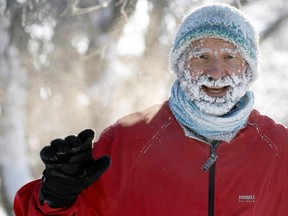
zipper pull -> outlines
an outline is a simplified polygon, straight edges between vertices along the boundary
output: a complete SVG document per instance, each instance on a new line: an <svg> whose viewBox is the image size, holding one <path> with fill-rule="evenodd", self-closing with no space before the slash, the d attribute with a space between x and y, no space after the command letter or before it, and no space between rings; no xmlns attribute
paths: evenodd
<svg viewBox="0 0 288 216"><path fill-rule="evenodd" d="M216 151L213 147L212 150L210 157L202 167L202 170L206 172L207 171L208 171L215 162L217 160L217 156Z"/></svg>

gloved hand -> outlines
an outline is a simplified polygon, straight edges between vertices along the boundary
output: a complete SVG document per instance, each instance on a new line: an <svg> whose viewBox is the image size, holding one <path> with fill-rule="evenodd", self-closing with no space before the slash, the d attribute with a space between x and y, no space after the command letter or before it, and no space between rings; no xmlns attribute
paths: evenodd
<svg viewBox="0 0 288 216"><path fill-rule="evenodd" d="M86 129L76 136L72 135L67 137L64 139L57 139L52 141L50 145L43 148L40 153L41 158L45 165L45 169L43 173L42 182L40 193L40 202L42 203L45 201L50 207L54 208L67 207L72 205L76 200L80 192L98 179L109 167L112 159L106 155L96 160L93 160L92 155L92 141L94 137L94 131L90 129Z"/></svg>

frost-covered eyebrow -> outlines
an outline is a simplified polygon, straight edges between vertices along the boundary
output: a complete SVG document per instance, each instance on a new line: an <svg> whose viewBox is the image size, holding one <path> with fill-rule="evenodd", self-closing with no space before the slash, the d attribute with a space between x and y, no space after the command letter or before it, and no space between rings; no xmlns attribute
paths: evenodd
<svg viewBox="0 0 288 216"><path fill-rule="evenodd" d="M190 48L192 49L187 50L186 54L186 58L191 59L191 58L199 56L206 53L212 54L213 53L212 49L204 47L203 48L195 47ZM234 55L240 53L238 49L236 48L221 48L219 53L227 53ZM218 53L217 51L214 51L214 54L217 55Z"/></svg>
<svg viewBox="0 0 288 216"><path fill-rule="evenodd" d="M206 48L192 47L192 49L188 50L187 53L188 58L192 58L192 57L201 55L205 53L213 54L212 53L212 49Z"/></svg>
<svg viewBox="0 0 288 216"><path fill-rule="evenodd" d="M207 48L203 47L203 48L196 47L192 47L192 49L187 52L192 53L208 53L206 52L211 53L212 53L212 49Z"/></svg>
<svg viewBox="0 0 288 216"><path fill-rule="evenodd" d="M221 51L220 52L224 53L228 53L233 54L239 53L239 50L236 48L223 48L219 50Z"/></svg>

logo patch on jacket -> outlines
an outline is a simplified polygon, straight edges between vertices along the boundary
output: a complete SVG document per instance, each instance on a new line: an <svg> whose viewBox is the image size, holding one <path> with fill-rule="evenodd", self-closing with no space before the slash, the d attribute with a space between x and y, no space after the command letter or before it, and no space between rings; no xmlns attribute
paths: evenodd
<svg viewBox="0 0 288 216"><path fill-rule="evenodd" d="M239 203L255 203L256 201L256 196L254 195L239 195L238 198Z"/></svg>

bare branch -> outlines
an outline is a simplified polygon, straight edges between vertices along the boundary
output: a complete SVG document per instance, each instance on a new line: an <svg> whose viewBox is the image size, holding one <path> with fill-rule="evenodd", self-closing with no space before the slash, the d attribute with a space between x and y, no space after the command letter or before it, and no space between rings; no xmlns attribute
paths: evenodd
<svg viewBox="0 0 288 216"><path fill-rule="evenodd" d="M128 16L126 12L125 13L125 9L128 3L128 0L123 0L123 1L120 11L121 13L124 17L127 22L128 20Z"/></svg>
<svg viewBox="0 0 288 216"><path fill-rule="evenodd" d="M276 20L268 26L265 30L260 33L260 36L261 42L268 38L271 35L279 29L281 25L288 17L288 12L284 13L283 12L282 16L278 16Z"/></svg>
<svg viewBox="0 0 288 216"><path fill-rule="evenodd" d="M236 8L240 8L246 4L247 4L249 0L235 0L229 5L236 7Z"/></svg>
<svg viewBox="0 0 288 216"><path fill-rule="evenodd" d="M93 6L88 7L86 8L82 8L78 6L79 0L75 1L72 5L71 3L71 10L72 14L79 15L81 15L93 12L99 10L99 9L107 7L111 2L111 0L103 1L105 2L100 2L100 3Z"/></svg>
<svg viewBox="0 0 288 216"><path fill-rule="evenodd" d="M4 186L2 182L3 178L2 168L0 165L0 204L4 205L1 207L6 211L10 213L12 213L13 209L12 211L12 206L10 202L9 201L8 197L6 193L5 188L3 188Z"/></svg>
<svg viewBox="0 0 288 216"><path fill-rule="evenodd" d="M264 31L260 33L261 42L268 38L268 37L279 29L281 25L288 17L288 10L283 10L284 14L283 12L282 15L279 15L276 20L267 27ZM249 0L235 0L229 5L236 7L236 8L240 8L249 3Z"/></svg>

